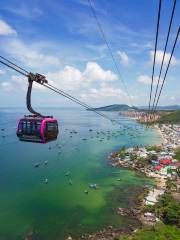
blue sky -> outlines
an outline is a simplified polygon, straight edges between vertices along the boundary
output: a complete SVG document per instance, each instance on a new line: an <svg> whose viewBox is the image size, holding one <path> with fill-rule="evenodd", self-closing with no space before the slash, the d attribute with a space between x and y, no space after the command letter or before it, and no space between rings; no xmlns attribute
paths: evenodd
<svg viewBox="0 0 180 240"><path fill-rule="evenodd" d="M1 0L0 9L0 54L6 57L25 68L29 71L36 72L46 75L49 80L49 82L93 106L106 105L114 103L125 103L129 104L129 100L124 88L121 80L115 70L112 60L94 19L87 0L56 0L52 1L48 0L40 1ZM154 48L156 25L156 19L158 4L159 0L115 0L111 1L105 0L94 0L94 6L106 36L110 44L121 73L121 77L125 81L134 105L148 105L152 67L152 59ZM0 106L24 106L27 86L27 81L19 75L0 65ZM159 105L180 104L180 90L179 86L180 66L180 44L178 44L175 51ZM35 84L33 94L33 103L37 106L75 106L71 102L40 87ZM164 0L162 4L162 13L161 18L157 57L157 64L155 76L159 74L159 66L162 56L162 52L165 42L166 33L172 6L172 0ZM180 2L178 0L165 62L167 62L174 38L180 22Z"/></svg>

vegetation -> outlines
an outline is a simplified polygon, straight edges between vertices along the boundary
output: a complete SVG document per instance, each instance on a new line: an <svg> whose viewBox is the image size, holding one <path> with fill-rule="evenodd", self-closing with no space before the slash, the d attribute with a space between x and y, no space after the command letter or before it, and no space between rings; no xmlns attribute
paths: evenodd
<svg viewBox="0 0 180 240"><path fill-rule="evenodd" d="M150 164L152 160L157 160L158 158L156 154L149 154L146 159Z"/></svg>
<svg viewBox="0 0 180 240"><path fill-rule="evenodd" d="M177 187L176 183L171 179L169 177L166 183L166 188L168 192L175 191L177 191Z"/></svg>
<svg viewBox="0 0 180 240"><path fill-rule="evenodd" d="M149 165L149 160L147 158L139 157L137 159L136 157L136 162L142 166L139 167L145 167Z"/></svg>
<svg viewBox="0 0 180 240"><path fill-rule="evenodd" d="M155 145L153 146L147 146L146 149L148 151L154 151L159 152L163 150L162 146Z"/></svg>
<svg viewBox="0 0 180 240"><path fill-rule="evenodd" d="M122 159L124 159L126 155L124 146L123 148L120 149L118 153L118 156Z"/></svg>
<svg viewBox="0 0 180 240"><path fill-rule="evenodd" d="M96 108L91 108L87 110L93 111L91 110L102 111L126 111L133 110L137 110L139 109L133 106L131 107L125 104L114 104L112 105L107 106Z"/></svg>
<svg viewBox="0 0 180 240"><path fill-rule="evenodd" d="M170 124L179 124L180 122L180 110L176 110L178 111L174 111L170 113L163 114L157 122L161 124L167 124L165 123Z"/></svg>
<svg viewBox="0 0 180 240"><path fill-rule="evenodd" d="M180 147L178 147L175 151L175 159L179 160L180 162Z"/></svg>
<svg viewBox="0 0 180 240"><path fill-rule="evenodd" d="M175 226L165 225L161 224L157 224L153 227L147 227L140 230L139 230L135 233L130 236L122 236L118 239L121 240L158 240L179 240L180 233L180 229L179 229Z"/></svg>
<svg viewBox="0 0 180 240"><path fill-rule="evenodd" d="M158 202L155 206L155 212L161 219L165 224L174 224L180 227L180 206L179 202L175 199L174 199L170 193L165 193L165 194L161 196Z"/></svg>
<svg viewBox="0 0 180 240"><path fill-rule="evenodd" d="M152 212L156 214L162 221L163 223L173 225L173 224L179 227L180 225L180 205L178 201L172 197L172 195L168 192L166 193L160 197L159 201L154 205L148 205L144 207L143 212ZM171 189L175 187L175 185L171 184L171 181L169 181L168 186L169 189Z"/></svg>

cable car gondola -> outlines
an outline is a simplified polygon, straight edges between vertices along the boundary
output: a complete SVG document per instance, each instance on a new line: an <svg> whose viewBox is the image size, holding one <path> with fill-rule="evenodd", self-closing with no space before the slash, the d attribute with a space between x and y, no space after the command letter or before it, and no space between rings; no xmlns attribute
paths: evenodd
<svg viewBox="0 0 180 240"><path fill-rule="evenodd" d="M86 108L85 109L93 111L100 116L109 120L112 122L116 122L115 120L106 115L102 113L97 111L90 106L83 102L60 89L48 83L46 77L40 74L36 73L35 74L27 71L0 55L0 63L28 78L28 89L26 98L26 102L27 108L33 115L25 116L19 120L17 127L16 133L19 140L40 143L46 143L50 141L56 140L58 135L58 123L56 119L51 116L44 116L34 110L31 105L31 96L32 86L34 81L39 84L62 96L67 98L72 101Z"/></svg>
<svg viewBox="0 0 180 240"><path fill-rule="evenodd" d="M43 116L39 113L35 111L34 110L31 105L31 95L32 85L34 80L33 77L35 76L30 74L28 78L28 82L29 82L26 100L27 107L28 109L33 115L24 116L24 118L21 118L18 123L17 130L17 137L18 137L20 141L26 141L40 143L46 143L57 139L58 133L58 123L56 119L51 116ZM47 81L42 75L38 74L36 76L36 81L43 83Z"/></svg>

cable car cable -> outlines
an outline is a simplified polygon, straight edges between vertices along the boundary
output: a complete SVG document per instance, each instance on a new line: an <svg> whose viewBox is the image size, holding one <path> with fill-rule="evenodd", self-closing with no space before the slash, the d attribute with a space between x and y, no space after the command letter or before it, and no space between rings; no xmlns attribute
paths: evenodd
<svg viewBox="0 0 180 240"><path fill-rule="evenodd" d="M159 74L158 78L158 82L157 82L155 94L153 102L152 111L154 110L155 103L156 99L159 86L160 82L161 75L163 67L165 56L168 42L171 28L174 14L176 6L176 0L174 0L174 2L171 15L169 26L167 35L166 39L166 43L165 44L163 56L162 60Z"/></svg>
<svg viewBox="0 0 180 240"><path fill-rule="evenodd" d="M0 60L0 64L1 62L4 66L5 65L10 68L14 70L27 77L28 77L28 75L19 70L12 66Z"/></svg>
<svg viewBox="0 0 180 240"><path fill-rule="evenodd" d="M61 95L82 106L85 107L85 108L90 110L107 119L114 122L115 120L112 119L108 117L108 116L97 111L92 109L90 106L82 102L68 94L67 94L61 90L51 85L47 84L43 84L43 86L44 86Z"/></svg>
<svg viewBox="0 0 180 240"><path fill-rule="evenodd" d="M125 82L122 77L118 66L112 51L104 32L100 22L98 18L94 7L92 3L92 0L88 0L90 8L95 19L98 27L102 36L102 37L105 42L105 45L106 43L108 49L113 62L115 67L116 71L117 72L120 79L123 84L125 90L129 99L129 101L132 107L133 105L131 99L131 97L129 93L126 85Z"/></svg>
<svg viewBox="0 0 180 240"><path fill-rule="evenodd" d="M86 108L86 109L90 109L94 112L103 117L111 121L111 122L115 122L116 121L110 118L104 114L97 112L99 111L93 110L93 108L74 97L57 88L47 83L47 81L43 75L37 74L33 74L28 72L22 68L13 63L8 60L4 58L4 60L5 60L11 64L9 64L4 62L0 60L0 64L1 63L6 66L10 68L27 77L31 77L30 76L34 79L32 80L56 92L67 98ZM20 69L24 71L28 73L29 74L26 74L19 70ZM38 80L40 76L40 80L38 82L37 78ZM13 65L15 66L10 66ZM17 69L18 67L19 69Z"/></svg>
<svg viewBox="0 0 180 240"><path fill-rule="evenodd" d="M180 27L179 27L177 32L174 44L171 52L171 56L170 56L168 64L166 70L163 80L160 90L157 100L155 105L154 112L156 111L157 107L161 94L165 81L167 74L167 73L169 69L169 65L170 67L172 57L175 49L176 45L179 35L180 31Z"/></svg>
<svg viewBox="0 0 180 240"><path fill-rule="evenodd" d="M160 18L161 12L161 6L162 0L159 0L159 6L158 10L157 25L156 32L155 47L154 53L153 64L152 74L151 83L150 94L149 99L148 114L150 113L150 109L151 103L152 93L154 78L155 62L156 58L157 42L158 41L159 29Z"/></svg>
<svg viewBox="0 0 180 240"><path fill-rule="evenodd" d="M0 59L1 58L9 63L22 70L28 74L29 72L24 69L23 68L18 66L4 57L0 55Z"/></svg>
<svg viewBox="0 0 180 240"><path fill-rule="evenodd" d="M90 110L94 111L99 114L99 112L95 110L93 110L90 106L85 103L70 95L64 92L64 91L57 88L48 83L49 84L45 84L57 90L58 91L59 91L63 94L64 94L69 97L75 100L75 101L79 101L77 102L83 104L83 106L84 106L88 109L92 109ZM108 117L104 114L100 113L101 115L102 116Z"/></svg>

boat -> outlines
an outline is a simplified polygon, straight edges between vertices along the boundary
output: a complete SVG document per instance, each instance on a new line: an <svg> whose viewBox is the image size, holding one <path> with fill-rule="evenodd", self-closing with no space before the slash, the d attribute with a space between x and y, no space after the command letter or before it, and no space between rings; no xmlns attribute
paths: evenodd
<svg viewBox="0 0 180 240"><path fill-rule="evenodd" d="M73 180L69 179L69 184L72 185L72 181Z"/></svg>
<svg viewBox="0 0 180 240"><path fill-rule="evenodd" d="M48 179L46 177L45 181L46 185L48 183Z"/></svg>
<svg viewBox="0 0 180 240"><path fill-rule="evenodd" d="M89 188L96 189L97 189L97 184L89 184Z"/></svg>
<svg viewBox="0 0 180 240"><path fill-rule="evenodd" d="M69 176L70 175L70 171L67 171L65 174L65 176Z"/></svg>

